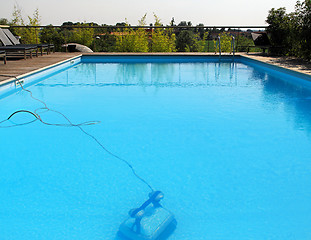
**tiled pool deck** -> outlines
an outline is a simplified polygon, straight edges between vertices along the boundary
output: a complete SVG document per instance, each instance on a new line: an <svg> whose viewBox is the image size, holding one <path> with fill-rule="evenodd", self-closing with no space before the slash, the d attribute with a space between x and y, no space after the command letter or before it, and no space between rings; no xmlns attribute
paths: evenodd
<svg viewBox="0 0 311 240"><path fill-rule="evenodd" d="M81 53L63 53L57 52L52 54L33 58L25 60L8 60L6 65L0 62L0 75L8 75L6 76L0 76L0 85L10 79L8 76L14 76L16 77L27 73L32 72L51 65L64 61L73 57L81 55ZM307 63L294 58L284 57L277 57L263 56L259 54L251 54L239 53L235 55L245 56L246 57L263 62L282 67L302 73L306 74L311 75L311 63ZM215 56L215 53L173 53L175 55L180 55L184 56L188 55L211 56ZM134 53L88 53L87 55L130 55ZM159 53L144 53L144 55L159 55ZM172 53L166 53L162 53L162 55L172 55ZM136 53L133 55L139 55L142 53Z"/></svg>

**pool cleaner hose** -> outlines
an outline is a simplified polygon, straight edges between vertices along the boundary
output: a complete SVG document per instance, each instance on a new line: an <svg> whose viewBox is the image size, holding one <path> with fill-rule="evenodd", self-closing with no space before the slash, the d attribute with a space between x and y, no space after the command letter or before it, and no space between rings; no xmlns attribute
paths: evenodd
<svg viewBox="0 0 311 240"><path fill-rule="evenodd" d="M0 126L0 128L6 128L22 126L28 124L32 123L37 120L46 125L52 126L67 127L77 127L86 135L91 138L106 152L113 157L119 160L128 166L132 172L135 177L143 183L153 192L154 190L150 184L143 178L139 175L138 175L136 171L130 162L107 149L96 137L85 130L82 126L93 125L101 122L98 121L90 121L77 124L72 123L70 119L62 113L58 111L49 108L45 102L33 96L32 91L28 90L23 87L23 82L19 80L16 76L6 75L0 75L1 76L15 78L17 83L19 87L20 86L22 90L29 93L31 98L39 102L45 106L32 111L22 109L14 112L6 119L0 121L0 125L10 120L14 115L23 113L30 114L35 117L35 120L29 122L18 124L14 124L6 126ZM69 124L50 123L43 120L38 112L40 110L44 110L45 113L49 111L54 112L62 116Z"/></svg>

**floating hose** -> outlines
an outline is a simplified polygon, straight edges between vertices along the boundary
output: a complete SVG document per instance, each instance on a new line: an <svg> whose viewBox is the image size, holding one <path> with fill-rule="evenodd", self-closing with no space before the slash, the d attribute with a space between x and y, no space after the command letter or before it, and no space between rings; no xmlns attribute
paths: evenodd
<svg viewBox="0 0 311 240"><path fill-rule="evenodd" d="M101 122L99 121L89 121L77 124L73 124L69 118L67 117L62 113L58 111L50 109L45 102L39 99L34 97L31 91L24 88L22 84L23 84L16 76L8 75L3 75L1 74L0 76L15 78L22 90L28 92L30 95L30 97L44 105L44 106L45 107L36 109L34 112L27 110L20 110L16 111L10 115L6 120L0 121L0 124L10 120L13 116L17 114L24 113L30 114L35 117L35 120L26 123L10 125L11 126L0 126L0 128L4 128L15 127L24 125L29 124L38 120L42 123L46 125L52 126L69 127L78 127L83 133L91 138L106 152L113 157L121 161L128 166L131 170L134 176L143 183L153 192L154 190L150 184L147 181L137 174L134 168L130 163L129 161L120 157L109 150L94 136L82 128L82 126L93 125ZM38 112L39 110L43 110L54 112L62 116L69 124L48 123L48 122L43 121L39 113Z"/></svg>

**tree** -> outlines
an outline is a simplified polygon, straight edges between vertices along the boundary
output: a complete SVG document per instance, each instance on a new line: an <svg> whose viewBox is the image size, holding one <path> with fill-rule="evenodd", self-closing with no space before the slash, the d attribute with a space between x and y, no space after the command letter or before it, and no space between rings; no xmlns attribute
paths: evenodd
<svg viewBox="0 0 311 240"><path fill-rule="evenodd" d="M286 13L286 9L284 8L275 9L273 8L270 10L266 21L269 25L267 30L270 35L271 41L274 46L279 46L283 47L281 53L284 54L292 55L309 60L311 59L311 0L306 0L302 2L297 1L294 12L289 14ZM280 48L275 48L273 52L275 52Z"/></svg>
<svg viewBox="0 0 311 240"><path fill-rule="evenodd" d="M96 49L93 49L93 51L107 52L111 52L115 51L116 47L116 36L107 32L103 34L101 34L101 35L98 39L94 39L95 42L96 40Z"/></svg>
<svg viewBox="0 0 311 240"><path fill-rule="evenodd" d="M248 50L248 46L254 45L253 40L249 37L247 37L243 35L238 35L238 37L236 39L236 47L237 51L246 52ZM255 50L256 52L256 49Z"/></svg>
<svg viewBox="0 0 311 240"><path fill-rule="evenodd" d="M285 8L281 8L277 9L272 8L269 12L268 16L266 20L266 21L269 25L267 29L267 31L270 35L270 39L273 45L278 48L281 47L285 50L289 48L290 47L289 36L290 29L289 28L290 24L289 22L290 18L289 17L286 13L286 9Z"/></svg>
<svg viewBox="0 0 311 240"><path fill-rule="evenodd" d="M186 21L182 21L177 25L180 26L187 26L187 22Z"/></svg>
<svg viewBox="0 0 311 240"><path fill-rule="evenodd" d="M8 25L11 23L7 20L9 19L4 18L0 18L0 25Z"/></svg>
<svg viewBox="0 0 311 240"><path fill-rule="evenodd" d="M14 26L24 26L24 21L22 16L21 9L18 5L14 5L14 11L13 9L11 24ZM23 32L21 28L13 28L12 31L16 36L22 36L23 34Z"/></svg>
<svg viewBox="0 0 311 240"><path fill-rule="evenodd" d="M25 28L24 30L23 43L27 44L36 43L40 43L40 41L39 36L40 32L39 28ZM28 16L29 23L28 26L39 26L41 21L38 8L34 10L33 17Z"/></svg>
<svg viewBox="0 0 311 240"><path fill-rule="evenodd" d="M183 28L179 28L178 35L181 31L189 29L187 27L187 22L186 21L182 21L176 26L181 27Z"/></svg>
<svg viewBox="0 0 311 240"><path fill-rule="evenodd" d="M199 51L199 47L197 38L199 38L190 30L182 30L178 35L176 39L176 47L178 51L183 52L195 52Z"/></svg>
<svg viewBox="0 0 311 240"><path fill-rule="evenodd" d="M72 42L77 43L91 47L93 42L94 34L94 29L92 28L88 28L86 27L90 25L86 23L77 23L73 25L79 27L77 28L73 28L73 31L72 29L71 33L68 38L68 42Z"/></svg>
<svg viewBox="0 0 311 240"><path fill-rule="evenodd" d="M11 20L12 25L24 25L24 21L22 17L22 12L21 8L17 5L14 5L14 9L12 15L12 22Z"/></svg>
<svg viewBox="0 0 311 240"><path fill-rule="evenodd" d="M173 16L170 22L170 26L176 26L174 17Z"/></svg>
<svg viewBox="0 0 311 240"><path fill-rule="evenodd" d="M53 25L50 25L46 28L42 29L41 33L40 34L40 39L42 43L53 43L56 51L61 51L62 49L61 45L64 44L65 40L64 34L63 31L59 30L56 30Z"/></svg>
<svg viewBox="0 0 311 240"><path fill-rule="evenodd" d="M13 26L40 26L40 17L38 8L34 11L33 16L33 17L28 16L29 23L26 25L24 21L22 16L22 12L21 8L17 5L14 5L14 10L12 14L13 17L11 22ZM40 30L35 28L14 28L13 32L16 36L20 36L21 38L22 43L27 44L36 43L40 43L39 34L40 34Z"/></svg>
<svg viewBox="0 0 311 240"><path fill-rule="evenodd" d="M296 40L294 45L293 54L305 59L310 60L311 60L311 0L306 0L303 2L297 1L297 3L295 7L295 12L291 14L290 13L291 21L292 32L291 36L293 40Z"/></svg>
<svg viewBox="0 0 311 240"><path fill-rule="evenodd" d="M67 27L63 29L73 30L72 25L73 27L74 23L70 21L66 22L63 22L61 26L64 27L66 26Z"/></svg>
<svg viewBox="0 0 311 240"><path fill-rule="evenodd" d="M209 34L207 31L206 34L205 32L203 36L201 41L200 39L198 42L199 47L198 51L201 52L208 52L209 50L209 42L207 41L209 41L208 37L209 39Z"/></svg>
<svg viewBox="0 0 311 240"><path fill-rule="evenodd" d="M197 25L198 28L196 30L197 33L199 33L200 38L203 39L205 33L205 29L203 28L204 24L201 23Z"/></svg>
<svg viewBox="0 0 311 240"><path fill-rule="evenodd" d="M118 33L114 33L116 34L116 41L115 50L118 52L148 52L148 37L146 32L144 28L135 29L135 30L131 28L126 28L122 31L118 30ZM139 26L145 26L146 24L146 13L139 21ZM125 26L129 26L128 22Z"/></svg>
<svg viewBox="0 0 311 240"><path fill-rule="evenodd" d="M232 36L228 33L224 32L219 34L221 47L221 52L231 52L231 48ZM216 51L216 40L214 40L214 48Z"/></svg>
<svg viewBox="0 0 311 240"><path fill-rule="evenodd" d="M152 43L150 51L153 52L174 52L176 51L175 44L175 39L176 41L175 35L172 31L171 29L165 31L163 28L155 28L153 32L152 33ZM155 22L154 26L163 26L160 19L159 18L156 14L154 14Z"/></svg>

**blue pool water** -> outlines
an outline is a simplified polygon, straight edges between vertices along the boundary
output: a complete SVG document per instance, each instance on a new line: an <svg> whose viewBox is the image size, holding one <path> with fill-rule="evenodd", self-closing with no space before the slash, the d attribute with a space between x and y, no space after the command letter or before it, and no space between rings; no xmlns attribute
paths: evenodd
<svg viewBox="0 0 311 240"><path fill-rule="evenodd" d="M245 60L227 61L210 60L187 63L187 59L181 58L180 62L168 63L161 62L147 63L119 63L97 63L93 60L75 65L32 84L27 87L35 97L45 101L50 108L62 112L75 123L94 120L102 123L82 128L99 139L109 150L131 162L138 173L156 189L164 192L163 205L175 214L178 225L170 240L267 239L311 239L311 89L306 81ZM0 240L45 239L97 239L120 240L116 232L130 209L138 206L147 199L149 189L133 175L126 165L105 152L89 137L84 134L76 127L63 127L47 126L37 121L27 125L11 128L0 128ZM0 97L0 121L18 109L34 110L43 106L19 88L14 93ZM19 114L0 126L31 121L33 117L28 114ZM46 122L67 123L62 117L52 112L42 113L42 117Z"/></svg>

